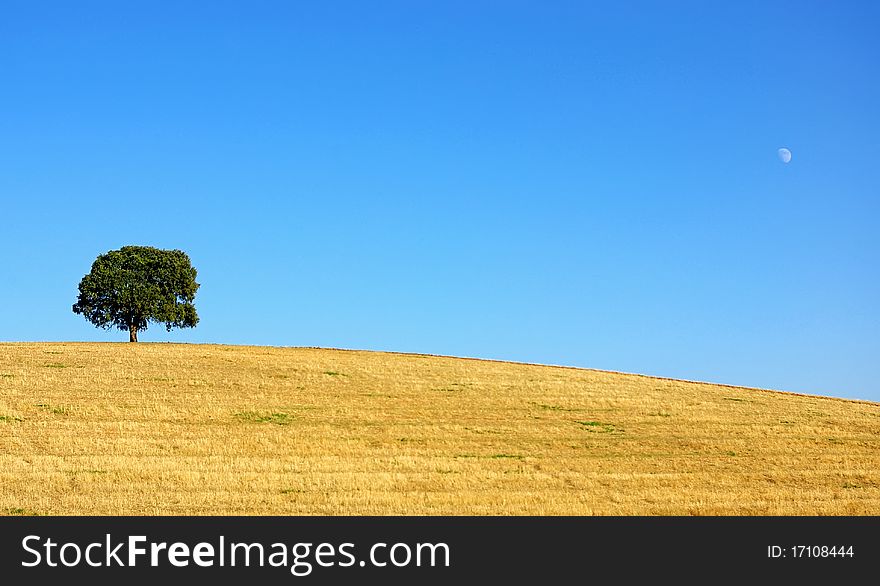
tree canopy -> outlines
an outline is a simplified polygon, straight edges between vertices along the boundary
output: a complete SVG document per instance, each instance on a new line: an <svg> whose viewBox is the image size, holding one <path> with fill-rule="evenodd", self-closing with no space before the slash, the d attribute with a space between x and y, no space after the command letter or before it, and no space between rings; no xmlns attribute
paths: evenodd
<svg viewBox="0 0 880 586"><path fill-rule="evenodd" d="M97 327L107 329L116 328L129 331L131 342L137 342L137 332L146 330L149 322L163 323L167 329L195 327L199 321L193 301L199 285L196 281L197 272L186 253L179 250L165 250L142 246L125 246L120 249L99 255L79 284L79 295L72 312L82 315Z"/></svg>

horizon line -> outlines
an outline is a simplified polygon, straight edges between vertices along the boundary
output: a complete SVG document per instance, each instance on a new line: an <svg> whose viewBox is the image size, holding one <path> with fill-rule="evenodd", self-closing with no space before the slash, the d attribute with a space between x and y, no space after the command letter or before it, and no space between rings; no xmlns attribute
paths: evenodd
<svg viewBox="0 0 880 586"><path fill-rule="evenodd" d="M346 352L364 352L396 355L454 359L484 362L588 371L694 384L781 394L811 398L825 399L873 405L880 407L880 401L824 395L767 388L738 385L672 377L588 367L530 362L489 358L388 350L377 350L354 348L311 346L292 346L257 344L241 344L202 342L140 341L135 343L122 341L8 341L0 340L0 345L9 344L108 344L129 346L148 345L224 346L247 348L261 348L327 350Z"/></svg>

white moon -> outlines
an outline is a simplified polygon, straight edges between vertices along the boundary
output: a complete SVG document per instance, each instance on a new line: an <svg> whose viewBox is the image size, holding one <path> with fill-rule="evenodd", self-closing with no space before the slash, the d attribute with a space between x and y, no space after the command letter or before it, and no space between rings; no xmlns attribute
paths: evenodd
<svg viewBox="0 0 880 586"><path fill-rule="evenodd" d="M777 153L779 158L782 162L786 164L790 162L792 158L792 152L787 148L783 147L778 149Z"/></svg>

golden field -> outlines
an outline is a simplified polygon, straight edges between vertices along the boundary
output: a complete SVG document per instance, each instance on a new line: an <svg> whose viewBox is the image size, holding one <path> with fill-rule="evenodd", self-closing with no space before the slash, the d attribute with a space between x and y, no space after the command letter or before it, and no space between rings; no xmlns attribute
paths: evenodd
<svg viewBox="0 0 880 586"><path fill-rule="evenodd" d="M261 514L377 515L671 515L880 515L880 404L688 382L590 370L417 355L320 349L138 343L0 343L0 514L80 515Z"/></svg>

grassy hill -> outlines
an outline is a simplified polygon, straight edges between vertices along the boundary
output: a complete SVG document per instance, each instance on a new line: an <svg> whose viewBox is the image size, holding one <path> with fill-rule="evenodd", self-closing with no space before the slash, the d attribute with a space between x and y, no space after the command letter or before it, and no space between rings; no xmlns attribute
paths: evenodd
<svg viewBox="0 0 880 586"><path fill-rule="evenodd" d="M867 403L588 370L428 356L320 349L168 344L0 343L0 514L648 514L880 514L880 404Z"/></svg>

